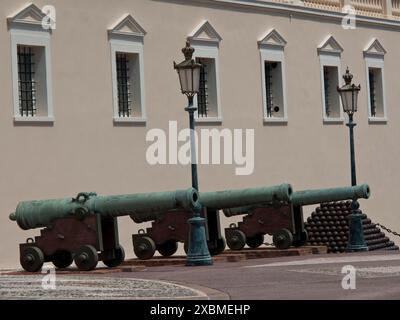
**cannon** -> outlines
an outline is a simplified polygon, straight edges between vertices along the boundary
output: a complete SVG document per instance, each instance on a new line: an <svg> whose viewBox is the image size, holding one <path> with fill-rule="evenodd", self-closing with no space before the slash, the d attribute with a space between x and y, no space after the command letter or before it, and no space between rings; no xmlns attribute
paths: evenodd
<svg viewBox="0 0 400 320"><path fill-rule="evenodd" d="M182 209L187 211L196 210L201 207L198 193L195 189L191 188L186 190L109 196L99 196L95 193L80 193L74 198L69 198L49 200L25 201L18 204L15 213L11 213L9 218L14 221L24 230L42 228L38 237L27 239L26 243L20 244L20 262L25 271L36 272L42 268L44 262L51 262L58 268L67 268L74 261L78 268L85 271L95 269L99 260L109 267L115 267L121 264L125 258L124 250L119 243L117 217L129 215L135 217L162 210Z"/></svg>
<svg viewBox="0 0 400 320"><path fill-rule="evenodd" d="M304 227L303 212L302 206L328 202L346 200L350 199L369 198L370 190L368 185L363 185L359 186L301 191L293 192L291 201L270 202L265 205L260 204L231 208L227 208L223 210L226 217L230 217L240 215L245 215L242 221L237 224L231 224L230 227L225 229L225 236L228 247L233 250L242 250L246 244L251 248L256 248L263 244L264 240L264 235L268 234L272 236L273 243L277 249L286 249L292 246L302 246L307 242L308 238L307 232Z"/></svg>
<svg viewBox="0 0 400 320"><path fill-rule="evenodd" d="M202 192L199 194L201 204L203 208L201 215L205 220L207 243L211 255L216 255L220 253L224 250L226 245L224 237L221 234L219 210L226 208L238 206L260 204L265 204L276 201L291 201L292 188L288 183L276 186L232 190L228 190L213 192ZM132 235L134 251L137 257L144 260L152 258L156 251L166 257L173 255L177 251L178 245L178 241L184 243L184 250L188 252L188 240L189 226L187 220L191 217L192 213L186 210L179 209L149 213L145 215L135 216L131 216L134 222L138 223L149 222L153 222L150 228L139 230L138 234Z"/></svg>

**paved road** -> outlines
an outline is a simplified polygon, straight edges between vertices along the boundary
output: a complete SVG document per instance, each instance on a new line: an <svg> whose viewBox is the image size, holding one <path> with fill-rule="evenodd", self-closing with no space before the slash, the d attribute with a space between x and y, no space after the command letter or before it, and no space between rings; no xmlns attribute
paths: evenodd
<svg viewBox="0 0 400 320"><path fill-rule="evenodd" d="M87 274L73 273L65 274L57 273L55 290L47 290L43 288L43 280L50 280L46 274L29 275L16 273L0 276L0 299L151 299L163 298L170 299L365 299L400 299L400 252L372 252L359 254L319 255L258 259L248 260L241 262L217 262L213 266L201 267L169 266L163 267L151 267L132 272L121 272L117 270L98 270ZM354 266L356 271L356 290L343 290L342 285L343 276L342 268L349 265Z"/></svg>
<svg viewBox="0 0 400 320"><path fill-rule="evenodd" d="M225 293L232 299L400 299L400 253L382 252L329 255L322 255L306 257L290 257L271 259L258 259L235 263L223 262L207 267L192 267L178 266L149 268L144 271L139 272L112 274L118 277L132 277L146 279L158 279L170 281L175 281L188 286L195 285L212 288ZM342 285L342 279L346 275L342 273L342 266L351 265L356 268L356 290L343 290Z"/></svg>

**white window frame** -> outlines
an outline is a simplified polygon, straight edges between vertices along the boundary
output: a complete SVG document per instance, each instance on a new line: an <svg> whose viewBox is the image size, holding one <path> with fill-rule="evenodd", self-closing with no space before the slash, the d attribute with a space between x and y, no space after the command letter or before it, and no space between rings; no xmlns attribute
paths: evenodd
<svg viewBox="0 0 400 320"><path fill-rule="evenodd" d="M284 46L260 46L261 75L262 77L262 89L263 109L263 113L264 123L288 123L288 113L286 89L286 75L284 53ZM283 117L268 117L267 114L266 93L265 70L265 61L277 62L281 62L282 78L282 82L283 112Z"/></svg>
<svg viewBox="0 0 400 320"><path fill-rule="evenodd" d="M47 31L12 28L10 29L11 41L11 54L12 72L13 90L14 122L54 122L53 99L52 77L51 64L51 44L50 33ZM18 72L18 50L17 52L18 45L35 46L44 47L45 56L46 78L46 84L47 116L21 116L19 108L19 95Z"/></svg>
<svg viewBox="0 0 400 320"><path fill-rule="evenodd" d="M340 124L344 122L344 115L341 100L339 96L339 107L340 117L329 117L326 115L325 102L325 97L324 74L324 66L331 67L336 67L338 72L338 78L339 82L338 85L340 85L341 73L341 60L339 55L332 54L320 52L319 56L320 60L320 67L321 87L322 107L323 123L336 123Z"/></svg>
<svg viewBox="0 0 400 320"><path fill-rule="evenodd" d="M139 123L145 123L147 120L146 115L145 100L144 65L144 48L143 41L136 41L132 39L110 39L111 56L112 76L113 102L113 121L116 123L126 122ZM140 110L141 116L139 117L132 116L128 117L119 117L118 90L117 77L116 54L117 52L126 53L137 54L139 60L140 94Z"/></svg>
<svg viewBox="0 0 400 320"><path fill-rule="evenodd" d="M387 111L386 96L385 85L384 64L384 60L383 56L371 55L365 54L364 61L365 59L366 82L367 93L368 113L368 119L369 123L387 123ZM377 68L381 69L382 79L382 93L383 113L383 117L372 117L371 112L370 90L369 77L369 68Z"/></svg>
<svg viewBox="0 0 400 320"><path fill-rule="evenodd" d="M222 123L223 119L222 114L220 96L220 90L219 67L219 49L217 43L209 43L203 44L196 42L198 43L192 43L192 46L195 50L193 54L193 59L200 58L205 58L214 59L215 66L216 86L215 91L216 89L217 113L217 117L198 117L198 111L195 112L195 122L202 123ZM196 95L193 102L194 106L198 105L197 99L197 95Z"/></svg>

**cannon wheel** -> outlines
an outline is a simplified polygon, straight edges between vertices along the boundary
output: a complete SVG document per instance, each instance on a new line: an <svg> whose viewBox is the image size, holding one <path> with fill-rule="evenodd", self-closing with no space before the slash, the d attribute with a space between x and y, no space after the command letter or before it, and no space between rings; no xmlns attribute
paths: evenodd
<svg viewBox="0 0 400 320"><path fill-rule="evenodd" d="M118 245L114 250L114 256L116 256L112 259L107 259L103 260L103 262L107 267L111 268L119 266L125 259L125 252L122 246Z"/></svg>
<svg viewBox="0 0 400 320"><path fill-rule="evenodd" d="M151 258L153 257L156 250L156 246L154 242L151 238L147 236L143 236L143 237L138 238L134 246L134 252L137 257L142 260L146 260Z"/></svg>
<svg viewBox="0 0 400 320"><path fill-rule="evenodd" d="M216 246L212 243L208 245L210 254L212 256L217 255L221 253L225 250L226 246L226 242L224 238L225 237L222 237L216 240Z"/></svg>
<svg viewBox="0 0 400 320"><path fill-rule="evenodd" d="M247 245L251 248L257 248L263 244L264 242L264 235L262 234L258 234L258 235L251 237L247 237L246 242Z"/></svg>
<svg viewBox="0 0 400 320"><path fill-rule="evenodd" d="M281 249L287 249L292 245L293 241L293 236L291 232L287 229L282 229L278 231L273 235L273 242L276 248Z"/></svg>
<svg viewBox="0 0 400 320"><path fill-rule="evenodd" d="M93 246L89 245L85 245L81 247L80 247L78 251L76 253L74 259L75 264L76 264L79 269L79 270L88 271L95 269L97 265L98 261L98 255L97 251Z"/></svg>
<svg viewBox="0 0 400 320"><path fill-rule="evenodd" d="M60 268L61 269L69 267L72 263L73 261L73 257L71 253L71 252L64 250L60 251L57 251L52 257L52 262L56 268Z"/></svg>
<svg viewBox="0 0 400 320"><path fill-rule="evenodd" d="M44 262L44 255L41 249L37 247L33 246L32 247L28 247L23 250L20 257L20 263L21 265L26 271L31 272L35 272L40 271L42 267Z"/></svg>
<svg viewBox="0 0 400 320"><path fill-rule="evenodd" d="M300 236L300 240L297 240L293 241L293 245L296 247L302 246L306 244L308 241L308 234L306 230L305 230L303 231L302 231Z"/></svg>
<svg viewBox="0 0 400 320"><path fill-rule="evenodd" d="M177 242L173 240L169 240L165 242L156 246L156 248L161 255L165 257L171 256L177 252L178 246Z"/></svg>
<svg viewBox="0 0 400 320"><path fill-rule="evenodd" d="M240 230L232 230L227 238L227 243L228 247L232 250L242 250L244 247L246 243L246 237L244 233Z"/></svg>

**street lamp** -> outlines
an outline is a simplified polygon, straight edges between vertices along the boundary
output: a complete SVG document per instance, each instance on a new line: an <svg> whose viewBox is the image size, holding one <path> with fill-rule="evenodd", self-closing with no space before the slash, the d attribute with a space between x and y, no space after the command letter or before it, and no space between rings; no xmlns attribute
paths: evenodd
<svg viewBox="0 0 400 320"><path fill-rule="evenodd" d="M356 186L356 171L354 145L354 135L353 130L356 125L353 121L353 116L357 109L358 94L361 88L359 85L352 84L353 75L349 72L349 68L347 67L345 75L343 77L345 83L342 87L338 87L337 90L340 95L344 112L348 114L349 122L345 125L349 127L350 139L351 176L351 182L352 186ZM362 221L362 216L359 210L359 204L357 200L353 199L351 206L351 213L349 217L349 238L346 251L364 251L368 250L364 237Z"/></svg>
<svg viewBox="0 0 400 320"><path fill-rule="evenodd" d="M197 109L197 107L193 106L193 97L199 92L200 74L201 64L195 62L192 58L194 48L190 46L190 44L187 40L186 45L182 50L185 60L177 65L174 61L174 68L178 72L181 89L182 94L186 95L188 99L188 106L184 109L189 113L190 131L191 163L192 185L194 189L199 190L198 184L196 150L195 139L194 113ZM212 265L212 261L207 244L205 229L205 219L200 216L202 208L200 207L193 211L193 217L188 220L189 226L189 239L186 266Z"/></svg>

